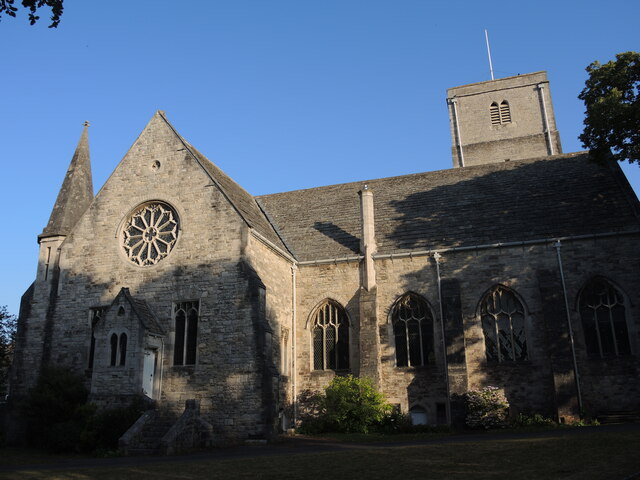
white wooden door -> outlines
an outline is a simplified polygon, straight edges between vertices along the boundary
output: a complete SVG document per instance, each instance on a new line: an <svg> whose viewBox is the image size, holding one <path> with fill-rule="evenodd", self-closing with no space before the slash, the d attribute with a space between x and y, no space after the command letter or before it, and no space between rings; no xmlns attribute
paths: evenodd
<svg viewBox="0 0 640 480"><path fill-rule="evenodd" d="M156 352L149 350L145 350L144 357L143 377L142 381L142 385L143 393L150 398L153 398L153 392L154 380L156 361Z"/></svg>

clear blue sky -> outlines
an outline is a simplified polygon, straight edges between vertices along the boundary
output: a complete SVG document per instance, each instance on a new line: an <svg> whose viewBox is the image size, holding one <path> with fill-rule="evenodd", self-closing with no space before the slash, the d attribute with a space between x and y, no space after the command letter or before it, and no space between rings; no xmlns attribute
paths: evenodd
<svg viewBox="0 0 640 480"><path fill-rule="evenodd" d="M213 0L209 1L125 0L95 1L67 0L59 29L46 29L48 14L43 9L39 25L29 26L24 13L17 19L3 17L0 26L2 84L0 106L1 197L5 219L0 257L0 304L17 314L20 296L35 277L38 235L45 225L86 119L92 123L89 134L95 191L99 189L156 110L163 109L180 133L252 194L263 194L337 183L449 168L451 143L445 99L447 88L490 79L483 29L488 28L496 77L547 70L564 152L582 150L577 137L581 133L584 107L577 98L586 78L585 67L594 60L608 61L621 51L640 50L640 4L637 0L581 1L516 1L340 0ZM640 191L640 167L625 168L636 191Z"/></svg>

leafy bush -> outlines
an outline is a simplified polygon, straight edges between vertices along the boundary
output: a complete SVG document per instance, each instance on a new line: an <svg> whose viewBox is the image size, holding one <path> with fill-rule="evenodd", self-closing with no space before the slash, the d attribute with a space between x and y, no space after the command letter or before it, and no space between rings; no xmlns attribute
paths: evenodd
<svg viewBox="0 0 640 480"><path fill-rule="evenodd" d="M399 409L392 409L390 412L386 413L382 419L375 424L375 431L379 433L388 434L407 433L411 433L415 431L416 427L423 427L422 425L418 426L414 426L409 415L401 413Z"/></svg>
<svg viewBox="0 0 640 480"><path fill-rule="evenodd" d="M21 409L21 413L27 422L28 441L31 446L50 449L61 452L73 450L88 419L96 410L92 407L86 405L88 394L81 378L66 369L58 367L44 367L35 386L29 393Z"/></svg>
<svg viewBox="0 0 640 480"><path fill-rule="evenodd" d="M334 427L335 431L347 433L367 433L371 425L381 421L387 413L391 412L391 406L385 401L383 396L375 388L371 380L367 378L357 378L350 375L345 377L335 377L325 391L324 406L328 424Z"/></svg>
<svg viewBox="0 0 640 480"><path fill-rule="evenodd" d="M20 411L27 423L28 442L30 446L52 450L56 452L93 452L97 450L117 450L118 440L145 410L145 403L140 398L127 407L98 411L95 404L87 403L88 394L82 378L77 376L67 369L59 367L46 367L42 371L35 387L30 392Z"/></svg>
<svg viewBox="0 0 640 480"><path fill-rule="evenodd" d="M489 386L479 390L467 392L463 395L466 408L466 417L465 422L468 427L474 429L481 429L500 428L505 427L509 409L509 404L503 393L496 387Z"/></svg>
<svg viewBox="0 0 640 480"><path fill-rule="evenodd" d="M513 422L513 425L517 427L542 427L557 426L557 423L552 419L537 413L532 415L520 414L517 416Z"/></svg>
<svg viewBox="0 0 640 480"><path fill-rule="evenodd" d="M308 433L334 432L345 433L368 433L372 427L383 420L391 411L391 406L385 401L383 396L376 390L371 380L366 378L357 378L350 375L342 377L335 377L325 390L324 395L310 396L311 412L315 409L316 413L311 413L304 418L301 431Z"/></svg>
<svg viewBox="0 0 640 480"><path fill-rule="evenodd" d="M147 406L142 399L138 397L132 404L126 407L115 408L99 411L93 414L88 420L79 438L79 443L77 449L84 452L97 452L95 451L108 452L118 449L118 440L146 410Z"/></svg>

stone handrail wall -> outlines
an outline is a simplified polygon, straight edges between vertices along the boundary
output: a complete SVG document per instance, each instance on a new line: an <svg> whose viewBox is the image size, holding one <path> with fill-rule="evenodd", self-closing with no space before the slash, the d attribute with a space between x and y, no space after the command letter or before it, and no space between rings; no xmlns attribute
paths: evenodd
<svg viewBox="0 0 640 480"><path fill-rule="evenodd" d="M153 422L158 416L158 412L155 410L146 410L140 417L125 433L118 441L119 448L126 453L128 449L140 443L143 428L149 423Z"/></svg>
<svg viewBox="0 0 640 480"><path fill-rule="evenodd" d="M208 447L213 444L214 437L212 425L207 422L200 417L200 404L195 400L187 400L184 413L180 417L164 436L160 442L163 453L168 454L173 454L190 449Z"/></svg>

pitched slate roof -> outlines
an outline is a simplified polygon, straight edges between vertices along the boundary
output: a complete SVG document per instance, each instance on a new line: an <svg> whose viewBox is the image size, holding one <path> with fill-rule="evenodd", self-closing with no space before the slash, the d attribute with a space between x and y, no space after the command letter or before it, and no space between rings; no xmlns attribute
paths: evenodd
<svg viewBox="0 0 640 480"><path fill-rule="evenodd" d="M358 255L360 236L359 192L366 183L374 195L376 240L379 254L386 254L455 247L631 230L637 230L640 225L637 199L616 165L599 166L589 161L587 152L445 170L308 189L258 197L259 202L267 213L289 249L300 262Z"/></svg>
<svg viewBox="0 0 640 480"><path fill-rule="evenodd" d="M119 297L123 295L131 305L133 310L147 332L159 335L164 335L164 332L152 311L146 301L133 297L128 288L124 287L123 286L112 304L117 302Z"/></svg>
<svg viewBox="0 0 640 480"><path fill-rule="evenodd" d="M248 225L274 244L280 248L286 251L286 247L261 209L255 198L240 186L218 167L209 160L179 134L166 118L163 112L158 113L203 168L208 174L214 183Z"/></svg>
<svg viewBox="0 0 640 480"><path fill-rule="evenodd" d="M93 198L93 189L88 140L87 127L86 124L67 171L48 222L40 237L63 235L68 235L77 222L92 202Z"/></svg>

